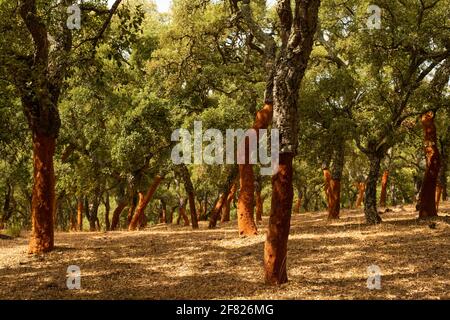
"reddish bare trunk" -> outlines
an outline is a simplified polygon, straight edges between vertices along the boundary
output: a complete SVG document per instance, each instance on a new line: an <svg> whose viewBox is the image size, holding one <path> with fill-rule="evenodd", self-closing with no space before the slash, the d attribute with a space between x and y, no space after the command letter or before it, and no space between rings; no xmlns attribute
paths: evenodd
<svg viewBox="0 0 450 320"><path fill-rule="evenodd" d="M118 205L114 211L113 214L111 224L111 231L113 231L117 229L120 220L120 216L126 206L126 201L124 200L122 200Z"/></svg>
<svg viewBox="0 0 450 320"><path fill-rule="evenodd" d="M331 173L327 167L323 168L324 182L324 191L327 204L328 208L328 212L330 209L330 186L332 178L331 177Z"/></svg>
<svg viewBox="0 0 450 320"><path fill-rule="evenodd" d="M426 157L426 169L419 197L418 208L420 218L428 218L437 216L436 203L436 188L440 165L440 156L437 144L437 140L436 127L434 121L435 114L431 111L421 115L421 120L424 131L424 146Z"/></svg>
<svg viewBox="0 0 450 320"><path fill-rule="evenodd" d="M380 203L380 207L386 207L387 190L387 186L389 177L389 171L387 170L385 170L382 179L381 184Z"/></svg>
<svg viewBox="0 0 450 320"><path fill-rule="evenodd" d="M238 200L238 224L239 234L242 236L251 236L257 234L257 228L254 219L254 195L255 191L253 165L249 163L249 142L247 137L245 140L245 164L239 165L240 183L240 188ZM273 113L273 104L266 103L263 108L258 112L252 129L256 130L257 136L257 140L259 140L259 130L268 128L272 121Z"/></svg>
<svg viewBox="0 0 450 320"><path fill-rule="evenodd" d="M221 222L229 222L230 220L230 216L231 204L233 200L237 189L236 184L233 184L232 188L231 189L223 206L222 211Z"/></svg>
<svg viewBox="0 0 450 320"><path fill-rule="evenodd" d="M436 211L439 211L439 207L442 195L442 190L443 188L438 184L436 187Z"/></svg>
<svg viewBox="0 0 450 320"><path fill-rule="evenodd" d="M77 225L76 230L79 231L83 231L83 212L84 208L83 206L83 202L82 198L79 198L77 202Z"/></svg>
<svg viewBox="0 0 450 320"><path fill-rule="evenodd" d="M365 194L365 190L366 186L365 182L360 182L357 184L358 192L358 196L356 201L355 208L357 209L361 208L361 206L363 202Z"/></svg>
<svg viewBox="0 0 450 320"><path fill-rule="evenodd" d="M34 176L34 181L32 197L32 230L28 253L37 253L48 252L52 250L54 246L54 235L53 216L55 209L55 179L53 161L56 139L53 137L49 137L42 134L34 134L33 139L33 154Z"/></svg>
<svg viewBox="0 0 450 320"><path fill-rule="evenodd" d="M232 188L232 187L236 180L237 172L238 174L237 166L234 166L230 172L229 173L226 180L222 186L221 187L221 191L219 196L211 213L209 220L209 228L215 228L221 212L226 200L229 193Z"/></svg>
<svg viewBox="0 0 450 320"><path fill-rule="evenodd" d="M209 228L215 228L220 214L223 207L226 201L226 197L227 197L225 193L222 193L219 197L211 213L210 218L209 224Z"/></svg>
<svg viewBox="0 0 450 320"><path fill-rule="evenodd" d="M272 198L270 218L264 253L265 279L268 284L281 284L287 282L286 260L287 258L287 244L289 233L293 199L293 191L292 178L293 172L292 168L293 154L290 153L280 154L280 162L278 172L272 179Z"/></svg>
<svg viewBox="0 0 450 320"><path fill-rule="evenodd" d="M242 165L239 165L240 179L240 190L238 200L238 230L240 236L250 236L257 235L257 228L254 219L254 181L253 166L250 164L246 164Z"/></svg>
<svg viewBox="0 0 450 320"><path fill-rule="evenodd" d="M158 175L150 187L145 196L140 192L139 195L139 200L138 205L129 225L129 231L133 231L137 229L139 221L140 222L142 223L142 217L146 208L148 204L152 198L163 178L163 177Z"/></svg>
<svg viewBox="0 0 450 320"><path fill-rule="evenodd" d="M329 200L328 215L328 219L339 219L340 215L340 199L341 185L340 180L331 179L329 189Z"/></svg>

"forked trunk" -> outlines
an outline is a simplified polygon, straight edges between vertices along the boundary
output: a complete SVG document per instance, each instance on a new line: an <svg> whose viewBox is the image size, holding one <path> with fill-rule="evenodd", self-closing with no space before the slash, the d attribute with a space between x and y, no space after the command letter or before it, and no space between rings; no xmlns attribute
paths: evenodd
<svg viewBox="0 0 450 320"><path fill-rule="evenodd" d="M134 214L139 200L139 196L136 194L134 195L133 195L130 202L131 202L128 210L127 217L128 225L130 224Z"/></svg>
<svg viewBox="0 0 450 320"><path fill-rule="evenodd" d="M195 192L191 179L189 171L185 164L181 164L179 167L179 170L183 180L186 192L188 196L188 199L190 212L192 224L192 228L194 229L198 229L199 227L198 223L196 206L195 201Z"/></svg>
<svg viewBox="0 0 450 320"><path fill-rule="evenodd" d="M386 207L387 191L387 187L389 176L389 171L387 170L385 170L381 181L381 185L380 202L380 207Z"/></svg>
<svg viewBox="0 0 450 320"><path fill-rule="evenodd" d="M230 220L230 218L231 204L233 200L237 189L236 184L233 184L233 185L222 208L222 211L221 222L229 222Z"/></svg>
<svg viewBox="0 0 450 320"><path fill-rule="evenodd" d="M290 222L293 199L293 189L292 180L293 172L292 168L293 154L290 153L280 154L280 162L278 172L272 179L272 198L270 218L264 253L265 277L266 282L272 284L281 284L287 282L286 260L287 258L287 244L290 227Z"/></svg>
<svg viewBox="0 0 450 320"><path fill-rule="evenodd" d="M116 230L119 224L120 220L120 216L127 204L125 200L122 200L117 206L113 213L111 224L111 231L112 231Z"/></svg>
<svg viewBox="0 0 450 320"><path fill-rule="evenodd" d="M233 167L229 173L228 172L227 179L221 187L220 193L218 198L211 212L209 220L209 229L215 228L217 224L217 220L218 220L222 211L222 207L223 207L232 187L235 182L237 174L238 174L238 170L237 166L233 166Z"/></svg>
<svg viewBox="0 0 450 320"><path fill-rule="evenodd" d="M436 201L436 188L440 166L440 156L437 144L437 138L436 127L434 121L435 113L430 111L421 116L421 120L424 131L424 146L426 158L426 167L418 202L419 218L423 219L437 216Z"/></svg>
<svg viewBox="0 0 450 320"><path fill-rule="evenodd" d="M139 200L138 205L129 225L129 231L134 231L138 227L138 223L141 222L142 224L142 217L146 208L148 204L152 198L163 178L162 176L158 175L145 195L145 196L141 193L139 193Z"/></svg>
<svg viewBox="0 0 450 320"><path fill-rule="evenodd" d="M368 177L366 181L366 185L364 201L365 206L364 211L367 224L372 225L378 224L382 222L382 220L378 213L377 208L377 192L376 188L380 170L382 156L377 154L370 154L369 157L370 164L370 168Z"/></svg>
<svg viewBox="0 0 450 320"><path fill-rule="evenodd" d="M28 253L39 253L48 252L52 250L54 246L54 235L53 216L55 209L55 179L53 162L53 158L55 150L56 138L51 136L46 136L42 134L33 134L33 150L34 182L32 196L32 211L31 215L32 221L32 230Z"/></svg>
<svg viewBox="0 0 450 320"><path fill-rule="evenodd" d="M212 210L209 221L209 228L211 229L216 227L218 218L219 218L221 212L224 205L225 205L226 199L227 197L225 193L223 193L219 195L218 199L215 204L214 208Z"/></svg>

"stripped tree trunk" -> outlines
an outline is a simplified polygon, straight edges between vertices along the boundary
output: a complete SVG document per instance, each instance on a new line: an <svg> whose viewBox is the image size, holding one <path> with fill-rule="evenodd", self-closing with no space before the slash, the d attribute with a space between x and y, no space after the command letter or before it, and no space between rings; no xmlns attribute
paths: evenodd
<svg viewBox="0 0 450 320"><path fill-rule="evenodd" d="M436 188L440 166L440 156L437 144L437 138L436 127L434 121L435 116L434 112L430 111L421 116L421 120L424 131L424 149L426 157L426 168L419 197L418 207L419 213L419 219L428 218L437 216L436 201Z"/></svg>
<svg viewBox="0 0 450 320"><path fill-rule="evenodd" d="M83 201L82 197L79 197L77 201L77 231L83 231L83 209L84 211Z"/></svg>
<svg viewBox="0 0 450 320"><path fill-rule="evenodd" d="M236 178L238 171L236 166L233 166L233 167L229 173L225 182L224 183L221 187L221 191L217 200L212 210L209 221L209 228L215 228L217 224L217 221L219 217L222 210L223 205L224 205L228 194L229 194L232 187L236 179Z"/></svg>
<svg viewBox="0 0 450 320"><path fill-rule="evenodd" d="M140 222L142 222L142 217L146 208L148 204L152 198L163 178L163 176L159 175L157 175L154 181L145 195L143 193L139 192L139 200L138 205L136 209L136 211L132 218L128 228L130 230L128 231L133 231L137 229L139 221Z"/></svg>
<svg viewBox="0 0 450 320"><path fill-rule="evenodd" d="M385 170L382 177L381 184L380 202L379 203L380 207L386 207L387 190L387 186L389 177L389 170Z"/></svg>
<svg viewBox="0 0 450 320"><path fill-rule="evenodd" d="M56 141L56 136L48 135L41 133L33 133L33 154L34 176L34 181L32 201L32 231L29 246L29 253L33 253L48 252L52 250L54 246L54 225L53 216L55 209L55 179L53 163Z"/></svg>
<svg viewBox="0 0 450 320"><path fill-rule="evenodd" d="M221 221L222 223L231 221L230 220L230 218L231 204L235 196L235 195L237 188L236 183L234 183L226 199L222 208L222 212Z"/></svg>
<svg viewBox="0 0 450 320"><path fill-rule="evenodd" d="M249 160L250 156L249 143L249 139L245 138L245 164L239 164L240 183L240 187L238 201L238 222L239 234L242 236L249 236L257 234L257 228L254 219L254 209L255 203L254 199L255 185L253 166ZM263 109L258 112L252 129L256 131L257 140L259 141L259 130L268 128L272 121L273 113L273 105L270 101L264 105Z"/></svg>
<svg viewBox="0 0 450 320"><path fill-rule="evenodd" d="M358 191L358 195L355 206L355 209L357 209L361 208L362 203L363 203L365 192L366 187L366 183L364 182L358 182L357 185Z"/></svg>
<svg viewBox="0 0 450 320"><path fill-rule="evenodd" d="M324 192L327 204L327 209L329 213L330 211L330 195L331 191L330 189L332 177L331 179L331 173L327 165L324 164L322 167L323 174L324 178Z"/></svg>
<svg viewBox="0 0 450 320"><path fill-rule="evenodd" d="M281 24L280 36L281 40L281 48L275 68L274 89L274 127L280 131L280 161L278 171L272 179L272 195L271 210L264 254L265 282L274 285L284 283L288 281L286 268L287 256L287 248L293 199L293 159L296 152L298 141L298 109L297 111L299 89L307 67L316 31L318 16L319 0L305 0L295 1L295 8L293 16L290 0L278 0L277 9Z"/></svg>

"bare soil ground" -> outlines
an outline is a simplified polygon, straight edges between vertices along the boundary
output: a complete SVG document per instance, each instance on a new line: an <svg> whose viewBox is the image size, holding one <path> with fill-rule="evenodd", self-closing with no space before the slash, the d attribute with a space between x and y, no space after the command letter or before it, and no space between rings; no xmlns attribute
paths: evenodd
<svg viewBox="0 0 450 320"><path fill-rule="evenodd" d="M429 221L416 221L417 214L411 206L393 208L392 212L383 214L384 223L379 226L365 226L361 210L344 210L339 222L327 222L325 213L310 213L293 216L291 234L289 242L288 265L289 283L278 288L264 285L262 265L266 218L260 227L261 235L251 238L237 238L236 222L223 224L214 230L208 230L205 223L201 224L201 230L193 231L186 227L158 225L139 232L83 233L57 233L55 239L57 247L53 253L40 256L30 256L26 253L28 240L25 236L14 240L0 240L0 299L450 299L450 203L445 203L440 210L440 217L431 226ZM77 265L82 269L81 290L68 290L66 286L66 273L68 265ZM378 265L382 271L381 290L367 290L368 266Z"/></svg>

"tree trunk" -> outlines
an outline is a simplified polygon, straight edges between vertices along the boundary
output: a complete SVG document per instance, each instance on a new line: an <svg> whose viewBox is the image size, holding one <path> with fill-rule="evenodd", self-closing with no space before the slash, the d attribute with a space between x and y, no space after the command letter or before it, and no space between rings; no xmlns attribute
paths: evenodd
<svg viewBox="0 0 450 320"><path fill-rule="evenodd" d="M298 193L296 202L294 208L293 213L295 214L299 214L301 209L302 203L303 194L300 190Z"/></svg>
<svg viewBox="0 0 450 320"><path fill-rule="evenodd" d="M192 224L192 228L194 229L198 229L199 228L195 203L195 192L190 176L189 171L185 164L181 164L183 165L179 165L179 170L181 175L184 182L185 189L188 196L189 205Z"/></svg>
<svg viewBox="0 0 450 320"><path fill-rule="evenodd" d="M382 222L382 220L378 214L377 207L377 198L376 193L377 183L379 175L382 157L381 155L375 154L369 154L370 168L368 177L366 181L366 185L364 202L365 206L364 211L366 219L366 223L371 225L378 224Z"/></svg>
<svg viewBox="0 0 450 320"><path fill-rule="evenodd" d="M342 138L336 143L336 148L333 154L332 170L330 183L329 186L329 204L328 219L339 219L340 215L341 199L341 182L344 166L344 160L345 154L344 152L345 142Z"/></svg>
<svg viewBox="0 0 450 320"><path fill-rule="evenodd" d="M237 189L236 182L232 187L226 199L222 208L222 212L221 221L222 223L231 221L230 220L230 218L231 204L234 198Z"/></svg>
<svg viewBox="0 0 450 320"><path fill-rule="evenodd" d="M387 190L387 186L389 177L389 170L385 170L382 177L381 186L380 201L379 203L380 207L386 207Z"/></svg>
<svg viewBox="0 0 450 320"><path fill-rule="evenodd" d="M111 229L110 221L109 217L110 211L110 205L109 196L108 192L106 192L105 199L105 204L104 202L105 208L105 225L106 231L110 231Z"/></svg>
<svg viewBox="0 0 450 320"><path fill-rule="evenodd" d="M257 235L257 228L254 219L254 179L253 166L250 164L245 164L243 165L239 165L240 183L240 187L238 199L238 211L237 215L238 219L238 230L240 236L248 236Z"/></svg>
<svg viewBox="0 0 450 320"><path fill-rule="evenodd" d="M88 199L86 196L85 201L85 206L84 204L85 210L85 214L89 222L89 232L93 232L97 231L98 223L97 224L98 216L99 199L97 195L95 197L94 195L94 200L91 206L90 207Z"/></svg>
<svg viewBox="0 0 450 320"><path fill-rule="evenodd" d="M134 214L139 200L139 196L136 194L134 194L131 199L130 202L131 202L129 207L127 217L128 225L130 224Z"/></svg>
<svg viewBox="0 0 450 320"><path fill-rule="evenodd" d="M161 204L160 211L159 223L166 223L167 215L167 207L166 202L162 199L160 200Z"/></svg>
<svg viewBox="0 0 450 320"><path fill-rule="evenodd" d="M292 166L293 154L280 154L280 161L278 173L272 179L272 198L270 218L264 253L265 278L267 283L274 284L281 284L287 282L286 260L287 258L287 244L289 233L293 197L292 174Z"/></svg>
<svg viewBox="0 0 450 320"><path fill-rule="evenodd" d="M262 221L263 211L263 206L264 200L261 195L262 189L262 178L260 174L258 174L257 178L255 181L255 196L256 203L255 205L256 219L257 223Z"/></svg>
<svg viewBox="0 0 450 320"><path fill-rule="evenodd" d="M33 135L33 154L34 176L34 181L32 197L32 230L28 253L41 253L51 251L54 247L54 235L53 216L55 209L55 179L53 161L54 151L55 153L56 138L39 133Z"/></svg>
<svg viewBox="0 0 450 320"><path fill-rule="evenodd" d="M77 201L77 231L83 231L83 210L84 210L82 197L79 197Z"/></svg>
<svg viewBox="0 0 450 320"><path fill-rule="evenodd" d="M329 213L330 211L330 196L331 190L330 192L331 178L331 173L327 165L324 165L322 169L323 170L324 182L324 191L327 204L327 209Z"/></svg>
<svg viewBox="0 0 450 320"><path fill-rule="evenodd" d="M435 198L436 206L436 211L439 212L439 207L442 196L442 192L443 188L442 189L441 185L437 184L436 187L436 194Z"/></svg>
<svg viewBox="0 0 450 320"><path fill-rule="evenodd" d="M428 218L437 216L436 203L436 188L440 166L440 156L437 144L437 138L436 127L434 121L435 113L430 111L421 116L421 120L424 131L424 146L426 158L426 168L419 197L418 210L419 208L419 219Z"/></svg>
<svg viewBox="0 0 450 320"><path fill-rule="evenodd" d="M441 198L443 201L447 201L447 182L448 160L448 151L450 147L450 126L448 126L448 128L444 138L440 139L441 151L441 166L439 172L438 184L439 188L441 191ZM437 204L437 210L439 206L439 201Z"/></svg>
<svg viewBox="0 0 450 320"><path fill-rule="evenodd" d="M247 136L243 143L245 143L245 163L239 165L240 185L238 200L238 228L240 236L251 236L257 234L257 229L254 218L254 211L255 203L254 199L255 187L255 183L253 167L249 160L250 151L249 148L249 140ZM268 128L272 121L273 113L273 105L270 103L266 103L263 108L263 109L258 112L252 129L256 130L257 141L259 141L259 130Z"/></svg>
<svg viewBox="0 0 450 320"><path fill-rule="evenodd" d="M185 210L186 202L184 198L180 198L179 200L178 213L177 221L177 225L179 225L181 221L181 218L183 218L184 224L184 226L189 226L189 220L186 214L186 208Z"/></svg>
<svg viewBox="0 0 450 320"><path fill-rule="evenodd" d="M139 193L139 200L137 208L135 213L133 216L129 225L129 231L135 231L138 226L138 222L142 219L142 215L144 215L144 213L145 209L156 191L163 178L162 176L158 175L155 179L153 183L147 192L145 196L141 193Z"/></svg>
<svg viewBox="0 0 450 320"><path fill-rule="evenodd" d="M111 231L112 231L116 230L120 221L120 216L127 204L126 200L122 199L122 201L120 201L113 213L111 224Z"/></svg>
<svg viewBox="0 0 450 320"><path fill-rule="evenodd" d="M366 187L366 183L364 182L358 182L357 185L358 191L358 195L355 206L355 209L357 209L361 208L362 203L363 203L365 192Z"/></svg>
<svg viewBox="0 0 450 320"><path fill-rule="evenodd" d="M256 220L257 222L261 222L262 220L263 212L263 208L264 200L261 195L261 191L260 190L255 192L256 208Z"/></svg>
<svg viewBox="0 0 450 320"><path fill-rule="evenodd" d="M236 166L233 166L233 167L229 173L226 180L222 186L221 187L221 192L212 210L209 221L209 228L211 229L216 227L218 218L219 218L223 206L226 200L228 194L229 194L232 187L235 182L238 171Z"/></svg>
<svg viewBox="0 0 450 320"><path fill-rule="evenodd" d="M13 192L14 192L13 188L10 183L7 183L7 188L5 196L5 200L3 208L3 213L0 218L0 230L4 229L7 222L10 218L12 216L13 210L12 201L13 203Z"/></svg>
<svg viewBox="0 0 450 320"><path fill-rule="evenodd" d="M330 182L329 197L329 201L330 201L328 209L328 219L339 219L340 215L340 201L341 183L340 179L332 179Z"/></svg>
<svg viewBox="0 0 450 320"><path fill-rule="evenodd" d="M280 134L279 165L278 171L272 179L272 195L271 210L264 254L265 279L266 283L274 285L287 282L286 260L287 256L287 247L293 203L292 164L298 143L298 103L299 89L306 70L313 45L316 32L320 0L295 1L295 15L292 14L291 1L279 1L277 8L278 15L280 19L280 29L281 49L275 66L273 99L274 97L273 123L274 129L278 129Z"/></svg>
<svg viewBox="0 0 450 320"><path fill-rule="evenodd" d="M175 207L171 207L170 216L166 219L166 223L169 224L173 224L173 219L175 211L177 207L176 205Z"/></svg>
<svg viewBox="0 0 450 320"><path fill-rule="evenodd" d="M210 216L209 227L211 229L216 227L218 218L219 218L221 212L224 205L225 205L226 199L227 197L225 193L221 193L218 198L212 211Z"/></svg>

